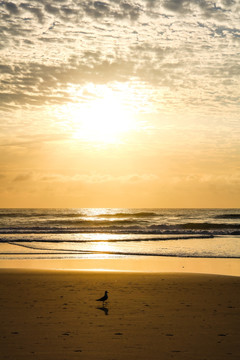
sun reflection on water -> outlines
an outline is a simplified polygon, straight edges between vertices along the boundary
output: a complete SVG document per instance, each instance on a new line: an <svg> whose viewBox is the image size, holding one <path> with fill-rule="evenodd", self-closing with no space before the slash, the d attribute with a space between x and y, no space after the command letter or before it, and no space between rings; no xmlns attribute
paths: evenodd
<svg viewBox="0 0 240 360"><path fill-rule="evenodd" d="M100 242L96 242L92 244L91 245L91 250L94 251L104 253L108 252L112 252L113 250L112 246L106 241L102 241ZM105 255L107 255L106 253Z"/></svg>

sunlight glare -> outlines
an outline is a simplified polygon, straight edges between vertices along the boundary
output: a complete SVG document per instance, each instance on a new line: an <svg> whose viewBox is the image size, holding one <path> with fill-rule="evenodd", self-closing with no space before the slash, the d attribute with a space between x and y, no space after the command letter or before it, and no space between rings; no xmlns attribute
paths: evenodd
<svg viewBox="0 0 240 360"><path fill-rule="evenodd" d="M133 116L125 109L123 104L114 96L109 94L103 98L95 100L77 107L71 111L71 119L73 130L73 139L80 139L87 142L99 142L108 144L115 143L120 143L124 134L136 128L136 124Z"/></svg>

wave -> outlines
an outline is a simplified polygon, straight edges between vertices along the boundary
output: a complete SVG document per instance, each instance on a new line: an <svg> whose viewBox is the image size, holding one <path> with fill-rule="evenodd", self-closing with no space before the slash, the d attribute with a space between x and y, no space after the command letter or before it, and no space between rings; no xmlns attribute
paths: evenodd
<svg viewBox="0 0 240 360"><path fill-rule="evenodd" d="M184 224L180 224L179 227L183 229L201 229L205 230L220 229L240 229L240 224L218 223L186 223Z"/></svg>
<svg viewBox="0 0 240 360"><path fill-rule="evenodd" d="M235 227L231 228L209 228L205 227L187 228L189 227L183 228L162 226L158 226L142 228L138 227L119 227L110 227L72 228L64 228L60 227L56 228L33 227L4 228L0 229L0 234L66 234L92 234L96 233L107 234L122 234L163 235L191 235L195 236L200 235L211 235L215 236L220 235L240 235L240 230L236 229Z"/></svg>
<svg viewBox="0 0 240 360"><path fill-rule="evenodd" d="M132 221L137 218L151 218L163 216L159 214L151 212L128 213L112 213L111 214L107 213L92 215L91 214L87 215L82 213L0 213L0 218L20 218L18 219L26 218L36 218L36 220L39 218L55 218L54 222L59 223L64 223L68 224L76 222L82 223L93 222L93 221L100 222L98 219L112 219L116 218L123 219L130 219L127 221ZM89 216L95 218L95 220L89 220L88 218ZM119 219L114 221L120 221ZM128 220L122 220L123 222Z"/></svg>
<svg viewBox="0 0 240 360"><path fill-rule="evenodd" d="M223 214L219 215L216 215L215 218L218 219L240 219L240 214Z"/></svg>
<svg viewBox="0 0 240 360"><path fill-rule="evenodd" d="M181 236L171 236L162 238L162 237L158 238L154 237L154 238L149 237L147 238L143 238L121 239L109 239L105 240L101 239L71 240L61 240L55 239L53 240L49 239L45 240L39 239L0 239L0 243L21 243L25 242L30 243L36 242L37 243L86 243L107 242L107 243L118 242L139 242L154 241L158 242L162 241L179 240L200 239L206 239L213 238L215 237L211 234L207 235L203 235Z"/></svg>
<svg viewBox="0 0 240 360"><path fill-rule="evenodd" d="M52 230L58 229L65 230L69 230L72 228L79 230L84 229L84 231L89 232L97 228L117 230L124 229L130 230L134 230L145 229L150 231L153 230L182 230L186 229L199 230L213 230L218 229L220 230L225 229L236 230L240 229L240 223L222 223L200 222L192 222L176 224L156 223L151 225L147 220L139 221L132 219L119 219L115 220L107 219L106 220L102 219L86 219L56 219L52 220L50 219L43 222L35 222L38 226L31 226L31 223L28 222L25 226L21 222L18 227L17 225L13 226L2 225L0 231L8 228L14 230L22 230L27 229L38 230L42 229L43 231L47 229Z"/></svg>
<svg viewBox="0 0 240 360"><path fill-rule="evenodd" d="M122 213L121 212L117 213L113 213L99 214L94 217L101 218L117 218L115 217L124 218L147 218L158 217L163 216L163 215L153 212L140 212L130 213L126 212Z"/></svg>
<svg viewBox="0 0 240 360"><path fill-rule="evenodd" d="M126 225L135 225L136 221L130 219L128 220L124 219L124 220L117 219L119 220L94 220L86 219L88 220L82 219L69 219L59 218L61 219L56 219L52 220L50 219L45 221L43 225L45 227L50 227L54 226L58 227L63 226L76 226L87 227L91 228L92 227L105 226L105 227L117 225L125 226Z"/></svg>
<svg viewBox="0 0 240 360"><path fill-rule="evenodd" d="M0 216L0 218L44 218L55 217L59 219L60 218L78 218L86 216L82 213L71 213L43 212L19 212L13 213L9 212L3 213L1 211Z"/></svg>
<svg viewBox="0 0 240 360"><path fill-rule="evenodd" d="M120 251L110 251L88 250L75 250L61 249L55 250L51 249L37 248L26 245L21 245L22 247L31 249L32 250L39 250L35 252L28 252L30 253L25 252L19 253L5 252L0 254L0 258L5 255L10 255L16 257L21 255L25 256L28 255L32 257L38 255L42 255L46 260L46 253L48 250L47 257L48 259L53 255L66 255L60 258L72 258L69 256L74 255L76 258L76 255L104 255L125 256L123 257L130 256L143 256L166 257L190 258L200 258L233 259L240 259L240 256L236 255L213 255L207 254L209 255L198 253L199 254L193 253L195 254L183 253L154 253L150 252L148 253L144 252Z"/></svg>
<svg viewBox="0 0 240 360"><path fill-rule="evenodd" d="M140 253L110 252L84 251L79 253L73 252L68 252L65 256L61 256L61 259L71 259L70 255L74 255L75 260L77 254L82 255L104 255L125 256L123 257L130 256L136 256L134 257L141 256L167 257L188 258L193 258L216 259L240 259L239 256L227 256L222 255L218 256L212 255L205 255L197 254L199 255L179 254L167 254L145 253ZM18 253L14 254L10 252L5 252L0 254L0 259L6 259L5 255L6 256L14 256L15 259L17 259L21 256L25 256L27 259L32 258L36 259L36 255L37 256L41 255L41 258L37 257L37 259L59 259L59 257L53 257L53 255L62 255L66 253L59 251L53 251L55 252L49 253L47 257L45 252L36 252L34 253L30 252L26 252Z"/></svg>
<svg viewBox="0 0 240 360"><path fill-rule="evenodd" d="M27 214L15 213L0 213L0 218L4 218L6 217L10 218L14 217L12 218L17 217L24 217L28 216Z"/></svg>
<svg viewBox="0 0 240 360"><path fill-rule="evenodd" d="M79 219L69 220L65 220L59 219L56 221L48 221L48 224L57 224L69 226L75 225L86 226L92 226L92 225L96 227L99 226L109 226L120 225L124 226L125 225L130 225L135 224L137 223L133 220L86 220L82 219L78 220Z"/></svg>

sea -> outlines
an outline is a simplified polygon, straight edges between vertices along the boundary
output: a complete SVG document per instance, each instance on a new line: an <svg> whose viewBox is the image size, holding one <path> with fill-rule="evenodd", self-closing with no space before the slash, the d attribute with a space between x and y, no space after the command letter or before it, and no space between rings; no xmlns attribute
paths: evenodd
<svg viewBox="0 0 240 360"><path fill-rule="evenodd" d="M161 257L165 256L172 257L207 258L240 258L240 209L157 209L95 208L29 209L2 209L0 211L0 259L4 260L11 259L60 259L105 258L150 256Z"/></svg>

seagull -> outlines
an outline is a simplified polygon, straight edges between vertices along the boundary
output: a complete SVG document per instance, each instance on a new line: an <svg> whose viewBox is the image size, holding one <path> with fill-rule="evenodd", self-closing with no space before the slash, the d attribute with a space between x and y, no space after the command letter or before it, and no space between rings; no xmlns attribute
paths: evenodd
<svg viewBox="0 0 240 360"><path fill-rule="evenodd" d="M97 301L102 301L103 303L104 305L104 303L108 298L108 294L107 296L108 292L109 291L105 291L105 295L102 297L96 300Z"/></svg>

